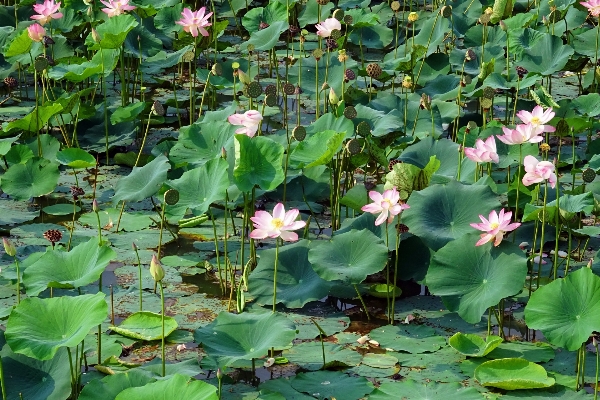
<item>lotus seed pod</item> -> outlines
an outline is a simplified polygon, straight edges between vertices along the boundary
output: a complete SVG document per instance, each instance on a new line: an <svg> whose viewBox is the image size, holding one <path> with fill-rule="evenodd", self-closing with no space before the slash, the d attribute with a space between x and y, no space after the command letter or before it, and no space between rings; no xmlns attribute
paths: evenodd
<svg viewBox="0 0 600 400"><path fill-rule="evenodd" d="M306 129L302 126L297 126L293 129L292 134L293 137L296 141L301 142L306 138Z"/></svg>
<svg viewBox="0 0 600 400"><path fill-rule="evenodd" d="M235 70L239 68L240 68L240 64L237 62L233 62L232 64L232 68Z"/></svg>
<svg viewBox="0 0 600 400"><path fill-rule="evenodd" d="M3 237L3 241L4 249L7 255L12 256L10 257L15 257L16 253L16 249L14 245L7 239Z"/></svg>
<svg viewBox="0 0 600 400"><path fill-rule="evenodd" d="M540 151L543 153L547 153L551 148L549 144L547 143L543 143L538 147L540 147Z"/></svg>
<svg viewBox="0 0 600 400"><path fill-rule="evenodd" d="M357 112L354 106L349 106L345 107L343 114L347 119L352 119L357 117Z"/></svg>
<svg viewBox="0 0 600 400"><path fill-rule="evenodd" d="M341 31L337 29L334 29L331 31L330 38L334 40L334 41L338 39L342 36ZM337 48L337 45L336 46Z"/></svg>
<svg viewBox="0 0 600 400"><path fill-rule="evenodd" d="M323 50L319 49L315 49L312 53L313 57L317 60L318 60L323 57L324 53Z"/></svg>
<svg viewBox="0 0 600 400"><path fill-rule="evenodd" d="M346 69L344 75L345 79L348 81L356 79L356 75L354 71L350 69Z"/></svg>
<svg viewBox="0 0 600 400"><path fill-rule="evenodd" d="M483 92L482 94L483 98L490 99L494 99L495 95L495 90L492 88L488 86L487 86L483 88Z"/></svg>
<svg viewBox="0 0 600 400"><path fill-rule="evenodd" d="M338 48L338 45L336 41L331 37L326 39L326 46L329 51L330 51L334 50Z"/></svg>
<svg viewBox="0 0 600 400"><path fill-rule="evenodd" d="M265 96L265 104L270 107L275 107L277 104L277 96L273 94L269 94Z"/></svg>
<svg viewBox="0 0 600 400"><path fill-rule="evenodd" d="M164 279L165 275L165 271L156 254L153 254L152 259L150 265L150 273L152 277L156 282L160 282Z"/></svg>
<svg viewBox="0 0 600 400"><path fill-rule="evenodd" d="M317 2L319 5L324 6L328 4L329 2L329 0L317 0Z"/></svg>
<svg viewBox="0 0 600 400"><path fill-rule="evenodd" d="M341 22L343 20L345 12L341 9L336 9L333 13L333 18L334 18Z"/></svg>
<svg viewBox="0 0 600 400"><path fill-rule="evenodd" d="M277 88L274 84L270 84L266 86L264 91L266 95L277 95Z"/></svg>
<svg viewBox="0 0 600 400"><path fill-rule="evenodd" d="M361 145L359 140L357 139L352 139L347 142L346 147L347 150L352 156L361 152Z"/></svg>
<svg viewBox="0 0 600 400"><path fill-rule="evenodd" d="M366 70L367 73L371 78L376 79L381 75L382 71L381 67L377 64L375 63L371 63L367 65Z"/></svg>
<svg viewBox="0 0 600 400"><path fill-rule="evenodd" d="M394 165L403 162L397 159L391 159L388 165L388 170L391 171L393 170Z"/></svg>
<svg viewBox="0 0 600 400"><path fill-rule="evenodd" d="M478 128L477 123L474 121L469 121L467 124L466 128L469 130L474 130Z"/></svg>
<svg viewBox="0 0 600 400"><path fill-rule="evenodd" d="M18 81L13 77L9 77L11 76L4 78L4 83L9 89L13 89L17 87L18 85Z"/></svg>
<svg viewBox="0 0 600 400"><path fill-rule="evenodd" d="M254 44L248 44L247 49L250 54L255 50L255 48Z"/></svg>
<svg viewBox="0 0 600 400"><path fill-rule="evenodd" d="M352 25L353 23L353 17L350 15L345 15L343 19L343 22L347 25Z"/></svg>
<svg viewBox="0 0 600 400"><path fill-rule="evenodd" d="M570 128L568 124L565 119L560 119L557 124L555 134L558 136L565 136L569 134Z"/></svg>
<svg viewBox="0 0 600 400"><path fill-rule="evenodd" d="M286 82L283 86L283 91L286 95L290 96L295 94L295 89L296 89L294 85L288 82Z"/></svg>
<svg viewBox="0 0 600 400"><path fill-rule="evenodd" d="M186 51L182 56L182 61L185 62L190 62L194 61L195 57L195 53L192 51Z"/></svg>
<svg viewBox="0 0 600 400"><path fill-rule="evenodd" d="M221 76L223 72L222 66L220 63L216 63L212 65L211 69L211 73L216 76Z"/></svg>
<svg viewBox="0 0 600 400"><path fill-rule="evenodd" d="M465 56L465 60L468 61L474 61L476 58L476 53L471 49L467 49Z"/></svg>
<svg viewBox="0 0 600 400"><path fill-rule="evenodd" d="M42 236L53 244L59 242L62 238L62 234L59 230L53 229L51 229L46 231Z"/></svg>
<svg viewBox="0 0 600 400"><path fill-rule="evenodd" d="M594 181L596 174L594 170L590 168L586 168L582 173L582 178L585 183L590 183Z"/></svg>
<svg viewBox="0 0 600 400"><path fill-rule="evenodd" d="M491 108L493 104L493 100L491 99L486 98L482 98L481 101L481 107L486 110Z"/></svg>
<svg viewBox="0 0 600 400"><path fill-rule="evenodd" d="M440 11L440 14L445 18L450 18L452 15L452 7L448 5L449 6L443 6Z"/></svg>
<svg viewBox="0 0 600 400"><path fill-rule="evenodd" d="M37 72L42 72L47 68L49 64L47 59L45 57L41 56L36 58L34 63L34 67Z"/></svg>
<svg viewBox="0 0 600 400"><path fill-rule="evenodd" d="M252 98L256 98L260 96L263 92L262 86L261 86L259 82L253 81L248 84L247 89L248 96Z"/></svg>
<svg viewBox="0 0 600 400"><path fill-rule="evenodd" d="M160 116L164 116L165 114L165 110L162 104L157 100L156 99L153 103L152 108L152 112L155 112L153 113Z"/></svg>
<svg viewBox="0 0 600 400"><path fill-rule="evenodd" d="M390 6L391 8L394 12L398 12L400 10L401 6L400 2L396 0L394 2L393 0Z"/></svg>
<svg viewBox="0 0 600 400"><path fill-rule="evenodd" d="M415 12L411 12L410 14L409 12L408 18L407 18L410 23L416 22L419 18L419 15Z"/></svg>
<svg viewBox="0 0 600 400"><path fill-rule="evenodd" d="M482 25L487 25L491 20L490 14L485 13L481 15L479 19L479 23L484 24Z"/></svg>
<svg viewBox="0 0 600 400"><path fill-rule="evenodd" d="M72 195L74 200L78 200L79 197L84 195L85 193L85 192L82 188L75 186L71 186L70 189L71 195Z"/></svg>
<svg viewBox="0 0 600 400"><path fill-rule="evenodd" d="M366 121L362 121L357 125L356 130L357 134L360 136L364 137L368 136L371 132L371 129L369 125Z"/></svg>
<svg viewBox="0 0 600 400"><path fill-rule="evenodd" d="M168 189L164 194L164 202L168 205L176 205L179 201L180 196L179 191L178 191L174 189Z"/></svg>

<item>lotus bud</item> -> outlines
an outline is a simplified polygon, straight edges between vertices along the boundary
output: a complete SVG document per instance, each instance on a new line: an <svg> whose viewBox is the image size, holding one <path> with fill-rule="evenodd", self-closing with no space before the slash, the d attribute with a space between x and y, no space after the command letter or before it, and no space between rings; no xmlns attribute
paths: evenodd
<svg viewBox="0 0 600 400"><path fill-rule="evenodd" d="M592 342L594 347L598 347L598 343L597 339L595 335L593 335L592 338Z"/></svg>
<svg viewBox="0 0 600 400"><path fill-rule="evenodd" d="M225 147L222 147L221 150L221 157L224 159L228 158L227 157L227 153Z"/></svg>
<svg viewBox="0 0 600 400"><path fill-rule="evenodd" d="M86 14L88 17L92 17L94 13L93 11L93 7L91 5L87 8L86 13Z"/></svg>
<svg viewBox="0 0 600 400"><path fill-rule="evenodd" d="M221 368L218 368L216 373L217 377L217 379L221 380L223 377L223 373Z"/></svg>
<svg viewBox="0 0 600 400"><path fill-rule="evenodd" d="M16 249L14 245L10 241L5 238L3 238L3 242L5 253L12 257L15 257L16 253Z"/></svg>
<svg viewBox="0 0 600 400"><path fill-rule="evenodd" d="M97 31L93 28L92 29L91 34L93 39L95 43L99 43L101 40L101 38Z"/></svg>
<svg viewBox="0 0 600 400"><path fill-rule="evenodd" d="M152 277L156 282L160 282L164 279L165 275L165 272L163 267L155 253L153 255L150 266L150 273Z"/></svg>
<svg viewBox="0 0 600 400"><path fill-rule="evenodd" d="M92 203L92 209L95 213L99 212L98 203L96 199L94 199Z"/></svg>
<svg viewBox="0 0 600 400"><path fill-rule="evenodd" d="M594 259L592 258L591 257L587 264L587 268L592 269L592 266Z"/></svg>
<svg viewBox="0 0 600 400"><path fill-rule="evenodd" d="M138 249L138 247L136 243L134 242L132 242L132 249L135 251L139 250Z"/></svg>
<svg viewBox="0 0 600 400"><path fill-rule="evenodd" d="M270 357L263 364L265 368L268 368L275 364L275 358L271 357Z"/></svg>
<svg viewBox="0 0 600 400"><path fill-rule="evenodd" d="M334 91L333 88L330 88L329 95L329 100L330 104L335 105L337 105L339 102L339 98Z"/></svg>
<svg viewBox="0 0 600 400"><path fill-rule="evenodd" d="M504 21L500 20L502 21L499 21L499 25L500 27L503 31L507 31L508 29L508 28Z"/></svg>
<svg viewBox="0 0 600 400"><path fill-rule="evenodd" d="M245 85L251 84L250 83L252 82L249 76L240 69L237 70L238 76L239 81Z"/></svg>
<svg viewBox="0 0 600 400"><path fill-rule="evenodd" d="M324 82L321 87L321 91L325 90L330 88L329 84L326 82Z"/></svg>

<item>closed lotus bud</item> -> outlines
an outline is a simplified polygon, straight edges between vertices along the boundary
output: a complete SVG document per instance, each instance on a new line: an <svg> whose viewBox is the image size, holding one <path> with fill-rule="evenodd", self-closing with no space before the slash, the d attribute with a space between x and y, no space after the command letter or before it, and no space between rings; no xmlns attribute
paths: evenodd
<svg viewBox="0 0 600 400"><path fill-rule="evenodd" d="M337 105L339 102L339 98L332 88L330 88L329 95L329 100L330 104L335 105Z"/></svg>
<svg viewBox="0 0 600 400"><path fill-rule="evenodd" d="M587 268L592 269L592 267L594 259L592 258L588 261L587 266Z"/></svg>
<svg viewBox="0 0 600 400"><path fill-rule="evenodd" d="M138 247L136 243L134 242L132 242L132 249L135 251L139 250L138 249Z"/></svg>
<svg viewBox="0 0 600 400"><path fill-rule="evenodd" d="M97 200L95 198L92 203L92 210L97 213L99 211L98 204Z"/></svg>
<svg viewBox="0 0 600 400"><path fill-rule="evenodd" d="M151 261L150 268L150 273L153 279L157 282L161 282L164 278L165 277L165 273L164 269L157 256L154 254Z"/></svg>
<svg viewBox="0 0 600 400"><path fill-rule="evenodd" d="M91 35L92 33L92 37L95 43L99 43L101 40L101 38L97 31L93 28L92 27Z"/></svg>
<svg viewBox="0 0 600 400"><path fill-rule="evenodd" d="M5 253L12 257L14 257L16 254L16 249L14 245L8 240L5 238L3 238L3 242Z"/></svg>
<svg viewBox="0 0 600 400"><path fill-rule="evenodd" d="M227 153L225 147L222 147L221 150L221 157L224 159L228 158L227 157Z"/></svg>
<svg viewBox="0 0 600 400"><path fill-rule="evenodd" d="M217 374L217 379L220 379L218 380L222 379L223 375L223 373L220 367L219 369L218 367L217 371L216 376Z"/></svg>
<svg viewBox="0 0 600 400"><path fill-rule="evenodd" d="M247 85L251 83L251 80L249 76L240 69L237 70L238 76L239 81L245 85Z"/></svg>
<svg viewBox="0 0 600 400"><path fill-rule="evenodd" d="M500 20L502 21L499 21L499 25L500 27L503 31L507 31L508 29L508 28L504 21Z"/></svg>

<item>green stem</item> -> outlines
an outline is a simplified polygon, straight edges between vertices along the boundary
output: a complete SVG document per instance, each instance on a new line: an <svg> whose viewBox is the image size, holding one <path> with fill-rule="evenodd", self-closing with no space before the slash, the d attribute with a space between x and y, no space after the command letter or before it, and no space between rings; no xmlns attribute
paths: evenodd
<svg viewBox="0 0 600 400"><path fill-rule="evenodd" d="M391 317L391 324L394 325L395 309L396 289L398 270L399 249L400 241L400 234L397 230L396 238L395 253L394 268L393 289L392 296ZM400 223L400 216L397 222Z"/></svg>
<svg viewBox="0 0 600 400"><path fill-rule="evenodd" d="M362 305L368 320L370 321L370 316L368 312L368 310L364 301L360 293L356 284L353 285L360 301Z"/></svg>
<svg viewBox="0 0 600 400"><path fill-rule="evenodd" d="M164 290L162 282L161 280L159 283L161 299L161 330L162 328L161 337L161 346L162 368L162 376L165 377L166 375L165 352L165 311Z"/></svg>
<svg viewBox="0 0 600 400"><path fill-rule="evenodd" d="M7 398L6 391L6 387L4 379L4 375L2 361L0 357L0 383L2 394L2 400L6 400Z"/></svg>
<svg viewBox="0 0 600 400"><path fill-rule="evenodd" d="M19 304L21 300L21 283L20 270L18 258L16 256L14 257L15 261L17 277L17 304Z"/></svg>
<svg viewBox="0 0 600 400"><path fill-rule="evenodd" d="M275 313L276 309L276 300L277 282L277 278L278 258L279 244L279 240L277 237L276 242L276 249L274 266L273 287L273 295L272 312Z"/></svg>
<svg viewBox="0 0 600 400"><path fill-rule="evenodd" d="M139 284L139 308L140 312L143 311L143 305L142 294L143 296L142 272L141 259L140 261L139 253L137 247L134 242L133 247L136 254L138 266Z"/></svg>

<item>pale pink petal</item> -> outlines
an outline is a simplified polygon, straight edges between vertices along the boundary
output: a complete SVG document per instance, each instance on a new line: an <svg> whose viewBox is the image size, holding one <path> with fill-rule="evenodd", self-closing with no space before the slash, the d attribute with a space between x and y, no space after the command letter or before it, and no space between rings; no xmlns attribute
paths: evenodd
<svg viewBox="0 0 600 400"><path fill-rule="evenodd" d="M282 231L280 237L285 241L297 241L298 239L298 235L294 232Z"/></svg>

